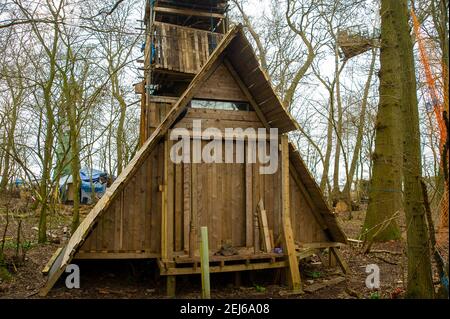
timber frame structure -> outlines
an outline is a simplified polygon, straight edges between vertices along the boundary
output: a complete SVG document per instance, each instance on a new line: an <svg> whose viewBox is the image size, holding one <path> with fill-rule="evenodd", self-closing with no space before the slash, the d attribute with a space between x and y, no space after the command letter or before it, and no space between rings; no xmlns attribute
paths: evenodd
<svg viewBox="0 0 450 319"><path fill-rule="evenodd" d="M136 92L142 95L142 108L140 134L140 150L83 221L63 248L56 252L46 267L48 280L40 295L46 295L71 262L78 259L156 259L160 274L167 277L168 294L174 295L176 275L200 274L199 239L200 227L207 226L209 230L210 272L233 272L283 268L289 270L288 281L293 291L301 291L300 260L328 248L330 256L346 272L347 266L339 251L339 247L347 242L346 237L301 158L300 154L288 140L287 133L298 128L297 124L283 106L246 37L241 26L234 26L229 31L225 16L226 1L198 1L177 1L152 1L147 4L146 15L148 34L145 53L145 80L136 87ZM247 158L241 163L172 163L169 152L175 142L168 137L175 128L186 128L191 143L208 143L192 131L192 120L201 120L203 128L231 128L278 129L278 170L272 175L261 175L259 171L260 163L250 163ZM193 107L195 101L241 104L248 107L236 110ZM233 254L219 254L226 247L233 247ZM176 25L181 22L190 21L191 25ZM204 18L211 20L209 30ZM248 141L244 140L244 149L248 150Z"/></svg>

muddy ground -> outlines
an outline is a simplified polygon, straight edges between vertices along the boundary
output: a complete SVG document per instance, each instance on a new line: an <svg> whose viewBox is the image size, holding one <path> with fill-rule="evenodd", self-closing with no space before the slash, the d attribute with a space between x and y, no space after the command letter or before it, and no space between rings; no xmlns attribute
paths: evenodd
<svg viewBox="0 0 450 319"><path fill-rule="evenodd" d="M233 274L212 274L212 298L300 298L304 299L403 298L406 282L406 257L404 251L405 239L399 241L374 244L371 253L363 255L361 247L356 243L344 246L341 250L351 270L345 281L313 292L300 295L288 295L288 288L278 283L284 278L282 272L270 271L262 271L251 275L244 273L238 278ZM50 243L43 245L37 245L37 230L38 220L37 213L19 199L9 200L9 225L5 234L6 217L5 200L0 201L0 248L4 240L5 265L8 271L0 270L0 298L39 298L38 291L46 283L41 271L54 252L67 239L71 213L70 206L59 206L51 216L48 231ZM165 281L157 272L157 266L151 261L85 261L80 264L81 274L81 289L67 289L61 279L46 298L165 298ZM344 276L339 268L330 268L321 264L318 258L312 258L310 261L301 265L303 283L306 287ZM201 295L200 276L187 276L177 278L177 298L199 299ZM353 218L349 221L347 214L340 215L339 219L344 230L349 238L357 239L364 219L365 211L352 213ZM367 276L365 267L370 264L377 264L380 269L381 287L377 290L368 290L365 283ZM17 246L18 227L20 223L20 242ZM436 270L434 270L435 283L439 282ZM90 207L84 207L83 215L89 211ZM448 244L444 252L448 261ZM403 234L406 228L402 225Z"/></svg>

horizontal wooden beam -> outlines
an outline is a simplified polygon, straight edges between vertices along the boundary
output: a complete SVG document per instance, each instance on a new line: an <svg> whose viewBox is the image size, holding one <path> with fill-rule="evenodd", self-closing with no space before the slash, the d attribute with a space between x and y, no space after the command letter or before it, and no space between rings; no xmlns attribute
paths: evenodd
<svg viewBox="0 0 450 319"><path fill-rule="evenodd" d="M160 254L156 253L142 252L143 253L131 252L126 252L122 253L118 252L78 252L74 257L74 259L81 260L104 259L104 260L113 259L148 259L159 258Z"/></svg>
<svg viewBox="0 0 450 319"><path fill-rule="evenodd" d="M268 262L262 263L248 264L234 265L214 266L210 266L210 273L230 272L241 271L246 271L267 269L284 268L288 266L287 261L272 262L274 263ZM186 267L184 268L172 268L164 269L160 268L160 274L164 276L173 275L181 275L200 274L201 272L200 267Z"/></svg>
<svg viewBox="0 0 450 319"><path fill-rule="evenodd" d="M316 242L312 243L299 243L300 248L301 247L308 248L312 248L317 249L321 248L340 247L344 245L345 244L334 242Z"/></svg>
<svg viewBox="0 0 450 319"><path fill-rule="evenodd" d="M174 97L162 96L149 95L147 98L149 102L158 103L166 103L173 104L177 102L179 98L178 97Z"/></svg>
<svg viewBox="0 0 450 319"><path fill-rule="evenodd" d="M167 7L156 6L154 9L155 11L156 12L174 14L180 15L191 16L204 17L209 18L213 18L222 19L226 17L223 14L207 12L208 11L200 11L188 9L171 8Z"/></svg>

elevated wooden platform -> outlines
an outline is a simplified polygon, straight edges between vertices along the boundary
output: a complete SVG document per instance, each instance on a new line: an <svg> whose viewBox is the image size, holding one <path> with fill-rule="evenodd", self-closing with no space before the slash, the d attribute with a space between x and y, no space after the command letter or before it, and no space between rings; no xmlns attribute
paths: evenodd
<svg viewBox="0 0 450 319"><path fill-rule="evenodd" d="M250 253L246 253L229 256L213 255L209 256L210 273L216 273L233 272L258 270L284 268L288 267L287 255L283 253L267 253L263 252L255 253ZM164 261L158 257L158 267L162 276L190 275L201 273L199 256L193 257L186 255L180 255L169 261ZM320 250L326 248L333 249L340 246L340 243L331 243L323 243L306 248L296 248L296 256L298 261L320 254ZM342 259L342 263L338 262L344 273L347 271L347 266ZM244 251L249 248L243 248Z"/></svg>

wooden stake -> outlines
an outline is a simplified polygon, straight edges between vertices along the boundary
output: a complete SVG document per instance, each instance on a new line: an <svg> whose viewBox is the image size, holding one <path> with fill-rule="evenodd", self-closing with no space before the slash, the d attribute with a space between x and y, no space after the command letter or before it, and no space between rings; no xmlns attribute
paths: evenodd
<svg viewBox="0 0 450 319"><path fill-rule="evenodd" d="M166 292L167 296L172 298L175 297L176 293L176 276L167 276L166 280Z"/></svg>
<svg viewBox="0 0 450 319"><path fill-rule="evenodd" d="M201 249L200 253L201 257L201 267L202 289L202 299L210 299L210 283L209 262L208 231L207 227L201 227Z"/></svg>
<svg viewBox="0 0 450 319"><path fill-rule="evenodd" d="M334 247L330 247L330 255L334 255L335 258L337 262L345 275L350 273L350 271L349 267L342 255L339 249L338 249Z"/></svg>
<svg viewBox="0 0 450 319"><path fill-rule="evenodd" d="M266 212L264 208L264 204L262 198L259 202L258 207L259 222L260 228L262 232L263 243L265 252L271 252L273 247L271 243L272 242L268 225L268 222Z"/></svg>
<svg viewBox="0 0 450 319"><path fill-rule="evenodd" d="M289 283L292 290L297 291L302 290L301 285L301 280L295 247L294 237L291 224L290 215L290 200L289 196L290 192L289 181L290 176L289 171L289 154L288 135L281 135L281 162L282 176L281 180L282 202L282 223L284 247L287 253L289 268Z"/></svg>

